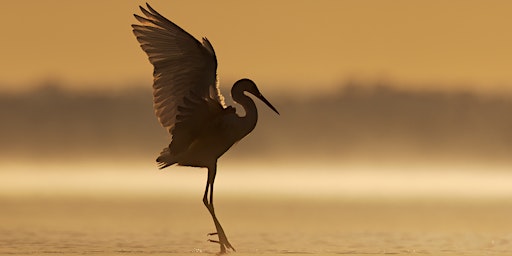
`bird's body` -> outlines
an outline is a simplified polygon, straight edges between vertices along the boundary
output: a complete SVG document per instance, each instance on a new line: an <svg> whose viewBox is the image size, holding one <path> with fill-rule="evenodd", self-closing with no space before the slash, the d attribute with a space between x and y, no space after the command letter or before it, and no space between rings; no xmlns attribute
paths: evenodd
<svg viewBox="0 0 512 256"><path fill-rule="evenodd" d="M257 110L254 101L244 93L250 93L261 100L277 113L276 109L262 96L254 82L248 79L241 79L234 84L231 91L232 99L244 107L245 116L238 116L234 108L225 106L223 97L220 93L216 74L217 60L213 47L205 37L201 43L185 31L147 5L148 10L140 8L145 17L134 15L141 24L132 25L134 34L149 58L154 67L153 100L156 115L162 126L166 128L173 138L168 147L164 148L157 159L158 164L161 169L175 164L185 166L208 168L208 177L203 200L213 219L217 232L211 234L218 234L219 240L209 240L220 244L221 253L226 252L226 248L234 250L227 238L215 214L213 203L213 186L216 174L217 159L225 153L231 146L251 132L255 127L258 119Z"/></svg>
<svg viewBox="0 0 512 256"><path fill-rule="evenodd" d="M235 109L231 108L220 109L220 106L211 106L216 110L210 110L208 117L203 124L196 126L198 131L193 131L189 130L190 126L186 122L177 124L175 130L177 134L190 134L189 141L184 138L176 136L172 141L169 146L165 148L157 159L157 161L162 168L175 164L183 166L200 167L208 167L227 151L231 146L248 134L239 130L237 125L240 118L235 114Z"/></svg>

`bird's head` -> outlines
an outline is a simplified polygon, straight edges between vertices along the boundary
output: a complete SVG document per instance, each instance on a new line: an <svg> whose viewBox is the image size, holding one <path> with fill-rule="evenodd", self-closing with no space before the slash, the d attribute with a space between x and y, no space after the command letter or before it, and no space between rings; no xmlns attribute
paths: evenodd
<svg viewBox="0 0 512 256"><path fill-rule="evenodd" d="M245 78L237 81L232 88L232 96L233 94L234 96L239 89L239 93L247 92L252 94L263 102L270 108L279 115L279 113L275 107L263 96L259 90L256 85L252 80Z"/></svg>

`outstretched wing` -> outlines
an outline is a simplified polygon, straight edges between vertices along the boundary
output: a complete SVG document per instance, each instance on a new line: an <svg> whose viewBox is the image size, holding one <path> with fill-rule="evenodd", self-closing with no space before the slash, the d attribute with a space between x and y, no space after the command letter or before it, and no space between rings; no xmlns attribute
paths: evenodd
<svg viewBox="0 0 512 256"><path fill-rule="evenodd" d="M141 6L140 8L145 17L134 15L141 24L132 25L133 31L142 48L147 54L151 63L154 67L153 98L155 113L160 123L171 133L175 125L180 111L179 106L183 105L185 98L192 93L203 98L210 98L215 100L224 108L224 100L218 87L216 71L217 65L215 53L211 44L205 37L201 43L184 30L155 11L148 3L147 10Z"/></svg>

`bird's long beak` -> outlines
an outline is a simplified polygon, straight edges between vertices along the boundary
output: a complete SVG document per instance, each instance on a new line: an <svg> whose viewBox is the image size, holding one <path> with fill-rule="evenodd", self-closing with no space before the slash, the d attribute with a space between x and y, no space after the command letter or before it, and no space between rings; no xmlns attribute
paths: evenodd
<svg viewBox="0 0 512 256"><path fill-rule="evenodd" d="M270 108L279 115L280 115L280 114L274 106L261 94L260 93L257 97L262 101Z"/></svg>

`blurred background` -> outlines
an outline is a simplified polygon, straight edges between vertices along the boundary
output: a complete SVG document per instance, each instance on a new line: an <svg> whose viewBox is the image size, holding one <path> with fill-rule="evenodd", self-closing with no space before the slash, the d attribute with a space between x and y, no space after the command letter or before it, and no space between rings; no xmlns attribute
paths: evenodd
<svg viewBox="0 0 512 256"><path fill-rule="evenodd" d="M219 75L223 91L230 104L229 88L240 77L252 78L283 114L277 117L260 104L260 121L256 130L224 156L222 163L308 165L312 167L340 165L383 166L428 166L451 165L481 167L482 171L510 167L512 148L512 47L512 34L507 32L512 4L500 1L483 2L475 1L432 2L382 1L306 1L252 2L224 1L213 3L198 1L153 1L152 6L198 38L206 35L214 45L219 61ZM130 25L136 21L133 17L142 1L110 1L106 3L54 1L17 1L4 4L7 11L1 18L4 39L0 48L2 73L0 77L1 163L5 166L101 164L130 165L134 161L152 166L155 157L168 142L169 137L153 115L151 97L152 67L132 34Z"/></svg>
<svg viewBox="0 0 512 256"><path fill-rule="evenodd" d="M499 201L487 215L470 216L464 224L481 222L485 227L497 227L501 216L512 211L512 63L511 2L503 1L218 1L156 1L150 1L151 6L197 38L208 37L215 49L219 63L218 73L226 101L231 105L229 91L234 81L244 77L254 80L264 94L280 112L279 117L259 103L259 123L255 130L220 159L216 191L222 197L237 201L244 198L301 200L304 205L322 199L341 200L344 209L361 200L440 200ZM27 1L4 2L0 23L3 38L0 47L0 194L4 209L4 226L8 219L26 223L33 217L29 212L46 208L37 198L125 198L146 196L169 202L187 197L200 208L206 172L180 166L158 171L154 160L170 138L154 117L152 106L152 67L132 34L130 25L136 22L132 15L144 1ZM454 219L467 209L450 211ZM417 213L426 210L415 206L407 209ZM378 212L373 208L362 208L361 212ZM237 211L229 201L226 208ZM284 217L291 208L281 209ZM53 212L42 216L61 216ZM100 218L93 214L88 220Z"/></svg>

